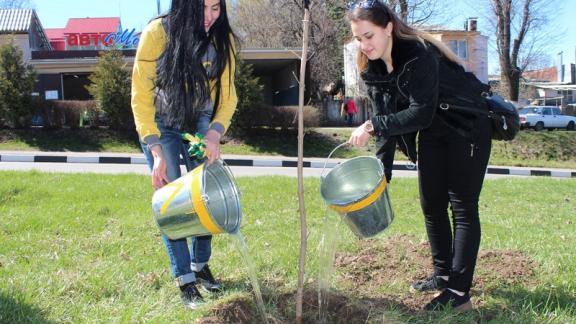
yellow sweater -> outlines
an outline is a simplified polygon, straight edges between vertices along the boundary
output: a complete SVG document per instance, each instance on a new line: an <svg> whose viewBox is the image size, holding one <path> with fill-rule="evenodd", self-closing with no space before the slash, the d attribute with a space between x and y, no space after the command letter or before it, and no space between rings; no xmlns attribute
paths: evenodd
<svg viewBox="0 0 576 324"><path fill-rule="evenodd" d="M165 32L160 19L156 19L146 26L141 35L134 62L132 77L132 95L131 104L137 131L141 140L145 142L146 137L153 135L160 137L160 132L156 124L155 119L156 108L154 102L154 85L157 75L156 71L157 65L157 60L166 48L167 36ZM231 119L235 111L237 103L237 97L234 82L235 63L232 57L231 67L227 64L221 76L220 106L215 108L215 115L212 121L211 126L218 123L224 131L229 127ZM210 80L211 96L212 102L216 102L216 80ZM228 72L231 68L231 74Z"/></svg>

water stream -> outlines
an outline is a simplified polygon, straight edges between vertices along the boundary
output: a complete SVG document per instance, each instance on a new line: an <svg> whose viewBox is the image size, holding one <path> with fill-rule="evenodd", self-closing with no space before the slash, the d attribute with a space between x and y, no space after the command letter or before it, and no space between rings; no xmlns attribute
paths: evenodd
<svg viewBox="0 0 576 324"><path fill-rule="evenodd" d="M319 261L318 284L319 323L324 324L327 322L328 310L328 298L330 291L330 287L334 271L334 261L337 244L337 234L339 226L341 222L342 216L326 206L321 239L319 246Z"/></svg>
<svg viewBox="0 0 576 324"><path fill-rule="evenodd" d="M235 240L235 246L239 252L244 263L246 267L248 275L252 285L256 300L258 309L264 323L268 323L264 304L260 288L256 274L256 267L254 262L250 254L249 255L248 247L245 240L239 230L238 232L229 235Z"/></svg>

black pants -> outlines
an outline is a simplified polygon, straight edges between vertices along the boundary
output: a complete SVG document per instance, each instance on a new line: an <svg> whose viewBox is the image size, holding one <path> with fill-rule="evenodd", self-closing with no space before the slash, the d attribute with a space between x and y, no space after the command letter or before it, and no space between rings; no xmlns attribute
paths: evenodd
<svg viewBox="0 0 576 324"><path fill-rule="evenodd" d="M488 118L483 118L477 122L479 136L474 146L466 139L436 120L430 128L420 132L419 143L419 177L421 206L425 217L425 222L432 253L434 271L435 275L450 276L448 287L459 291L468 292L471 286L481 237L481 230L478 209L478 202L491 149L491 129ZM452 213L453 223L451 227L448 211L449 205Z"/></svg>

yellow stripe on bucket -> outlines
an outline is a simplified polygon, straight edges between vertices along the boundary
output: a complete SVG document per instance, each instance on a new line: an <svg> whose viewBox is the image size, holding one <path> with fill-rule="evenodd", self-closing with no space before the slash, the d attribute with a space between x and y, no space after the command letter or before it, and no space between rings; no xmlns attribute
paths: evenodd
<svg viewBox="0 0 576 324"><path fill-rule="evenodd" d="M347 213L357 211L362 209L368 206L377 200L384 191L387 183L385 178L382 178L382 180L374 192L369 195L365 198L355 203L346 206L330 205L331 208L341 213Z"/></svg>
<svg viewBox="0 0 576 324"><path fill-rule="evenodd" d="M181 183L170 183L163 186L167 188L170 187L175 187L175 189L174 190L162 205L160 209L160 214L164 216L166 212L171 203L174 199L183 186L185 184Z"/></svg>
<svg viewBox="0 0 576 324"><path fill-rule="evenodd" d="M208 210L202 198L202 181L191 181L191 189L192 201L194 209L198 216L201 223L207 230L213 234L218 234L224 231L215 223L210 215ZM193 172L192 177L194 179L202 179L202 173L206 164L203 164L198 167L190 171Z"/></svg>

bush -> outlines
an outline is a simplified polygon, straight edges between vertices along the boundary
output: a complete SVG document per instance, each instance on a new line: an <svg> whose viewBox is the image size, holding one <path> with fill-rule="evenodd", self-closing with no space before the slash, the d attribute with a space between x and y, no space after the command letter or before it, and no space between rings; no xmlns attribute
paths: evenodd
<svg viewBox="0 0 576 324"><path fill-rule="evenodd" d="M254 126L254 118L262 104L262 87L259 83L259 78L254 76L252 65L246 63L242 60L238 58L236 62L235 83L238 100L236 111L232 119L228 132L237 135L245 133L249 133Z"/></svg>
<svg viewBox="0 0 576 324"><path fill-rule="evenodd" d="M261 106L254 118L254 122L255 126L259 126L278 127L285 130L288 129L297 129L298 125L298 106ZM317 108L310 106L303 106L304 120L304 127L316 127L320 126L321 116Z"/></svg>
<svg viewBox="0 0 576 324"><path fill-rule="evenodd" d="M109 119L109 124L111 129L122 130L133 129L134 125L130 99L131 84L130 73L126 68L126 64L122 54L119 50L114 49L100 54L98 65L95 71L89 78L92 84L87 87L90 93L94 98L98 109L104 112ZM98 111L90 111L95 115Z"/></svg>
<svg viewBox="0 0 576 324"><path fill-rule="evenodd" d="M91 100L84 101L74 100L45 100L34 98L32 102L34 109L34 114L41 116L44 122L44 127L51 129L60 129L64 125L69 127L72 129L76 129L80 127L80 122L81 118L84 118L83 123L87 122L92 126L96 127L100 125L97 107L95 101Z"/></svg>
<svg viewBox="0 0 576 324"><path fill-rule="evenodd" d="M0 124L14 128L28 127L33 113L32 98L31 94L34 87L35 79L35 73L31 66L23 63L22 56L22 51L11 42L0 47Z"/></svg>

